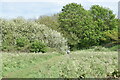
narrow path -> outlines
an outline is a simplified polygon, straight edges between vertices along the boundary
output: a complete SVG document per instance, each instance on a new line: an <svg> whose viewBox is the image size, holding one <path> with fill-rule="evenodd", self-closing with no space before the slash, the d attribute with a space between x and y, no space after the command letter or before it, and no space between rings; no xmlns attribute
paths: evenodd
<svg viewBox="0 0 120 80"><path fill-rule="evenodd" d="M37 63L34 65L27 68L22 69L12 72L8 73L5 77L6 78L11 78L15 77L13 78L17 77L21 77L22 78L23 75L24 77L25 73L28 74L30 72L34 69L35 71L39 70L39 68L47 63L51 62L52 61L57 61L65 55L60 55L62 56L54 56L54 57L42 62L38 63ZM24 75L21 74L23 74L24 72ZM25 72L26 70L27 72ZM22 75L22 76L21 76L21 75Z"/></svg>

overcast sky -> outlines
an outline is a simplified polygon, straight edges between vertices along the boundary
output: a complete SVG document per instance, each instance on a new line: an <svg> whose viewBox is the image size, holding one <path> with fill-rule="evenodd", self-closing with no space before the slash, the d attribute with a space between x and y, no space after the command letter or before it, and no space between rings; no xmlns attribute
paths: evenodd
<svg viewBox="0 0 120 80"><path fill-rule="evenodd" d="M94 5L96 4L100 5L104 7L110 8L114 13L114 14L118 15L118 1L120 0L0 0L0 17L7 18L14 18L20 16L24 17L25 18L37 18L42 15L51 15L57 13L59 13L64 5L66 5L66 4L74 2L75 3L82 4L82 6L86 9L88 9L92 6L90 5Z"/></svg>

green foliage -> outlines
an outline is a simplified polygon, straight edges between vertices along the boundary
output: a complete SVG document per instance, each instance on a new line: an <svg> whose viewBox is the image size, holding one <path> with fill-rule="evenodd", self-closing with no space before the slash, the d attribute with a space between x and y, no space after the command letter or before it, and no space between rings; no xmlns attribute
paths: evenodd
<svg viewBox="0 0 120 80"><path fill-rule="evenodd" d="M3 54L0 54L4 56L1 58L0 59L2 59L3 65L2 63L2 68L0 68L1 69L3 70L1 70L0 71L2 71L2 75L0 76L5 77L8 73L12 72L16 72L16 70L20 71L18 70L24 70L24 69L29 67L32 66L36 65L37 64L41 63L50 59L53 57L56 57L61 55L61 54L54 52L56 53L50 53L46 54L36 53L37 54L29 53L30 54L21 52L13 53L14 52L10 53L7 53L3 52Z"/></svg>
<svg viewBox="0 0 120 80"><path fill-rule="evenodd" d="M105 52L97 51L92 51L82 50L84 51L79 51L71 52L71 54L69 55L62 55L58 53L54 52L54 53L43 54L37 53L39 54L28 53L30 54L24 53L6 53L2 53L3 65L3 77L10 78L31 78L31 77L38 78L72 78L76 77L76 78L80 77L85 78L107 78L107 74L109 73L113 75L115 77L119 75L118 72L119 71L114 71L118 69L118 52L114 51Z"/></svg>
<svg viewBox="0 0 120 80"><path fill-rule="evenodd" d="M97 45L99 36L97 32L98 31L95 31L96 24L93 22L90 12L86 10L79 4L73 3L71 3L63 7L62 11L59 15L60 27L63 32L64 36L68 38L68 43L70 46L70 47L79 49L84 47L88 47L93 45Z"/></svg>
<svg viewBox="0 0 120 80"><path fill-rule="evenodd" d="M111 10L100 6L98 5L93 5L90 10L86 10L80 5L82 4L73 3L69 3L71 4L68 4L64 6L63 7L62 11L59 15L60 28L62 33L64 34L64 36L68 38L68 45L72 48L71 50L84 48L88 48L92 46L96 46L109 43L112 41L111 38L111 36L107 36L105 33L110 30L114 30L118 28L118 21L115 17L115 16ZM115 34L117 34L117 31L115 31Z"/></svg>
<svg viewBox="0 0 120 80"><path fill-rule="evenodd" d="M110 40L111 38L112 43L115 44L120 43L120 39L118 37L118 29L112 29L114 30L109 30L104 32L105 36L109 38Z"/></svg>
<svg viewBox="0 0 120 80"><path fill-rule="evenodd" d="M58 19L58 14L55 14L51 16L41 16L37 19L34 21L37 22L39 24L43 24L47 26L48 27L52 28L53 30L60 31L58 30L59 26Z"/></svg>
<svg viewBox="0 0 120 80"><path fill-rule="evenodd" d="M97 5L93 5L90 10L91 13L93 18L93 21L96 22L97 27L96 27L99 31L101 36L99 40L100 40L99 43L101 44L110 43L111 42L111 38L114 38L111 36L115 34L115 35L117 39L117 34L116 36L118 27L118 21L115 17L115 14L113 14L112 10L111 10L107 8L105 8L101 6ZM111 31L113 32L114 31L114 33L112 33L112 35L108 33ZM106 34L104 34L105 32ZM107 38L106 36L107 35Z"/></svg>
<svg viewBox="0 0 120 80"><path fill-rule="evenodd" d="M116 45L109 48L111 51L118 51L119 48L120 50L120 45Z"/></svg>
<svg viewBox="0 0 120 80"><path fill-rule="evenodd" d="M16 41L16 45L19 47L23 47L29 43L29 39L28 41L25 37L20 37L22 38L17 38Z"/></svg>
<svg viewBox="0 0 120 80"><path fill-rule="evenodd" d="M76 50L80 49L89 48L92 46L107 45L111 43L114 44L120 43L118 32L118 25L120 20L115 18L115 16L111 10L107 8L101 7L103 6L95 5L91 6L90 10L85 10L81 4L74 3L70 3L70 4L65 5L60 13L50 16L42 16L35 20L26 20L22 18L19 18L10 20L0 19L0 25L2 28L2 50L5 51L12 51L16 50L16 46L17 46L17 50L21 50L26 51L29 49L30 43L34 41L34 40L38 40L43 43L45 43L48 47L59 50L60 51L65 52L67 48L67 45L69 45L71 50ZM22 39L18 39L21 38L25 36L26 40Z"/></svg>
<svg viewBox="0 0 120 80"><path fill-rule="evenodd" d="M45 53L47 50L46 45L38 41L34 41L33 43L32 41L30 48L30 52L41 52Z"/></svg>
<svg viewBox="0 0 120 80"><path fill-rule="evenodd" d="M2 64L3 66L2 61L2 53L0 53L0 79L2 79L2 66L3 68Z"/></svg>
<svg viewBox="0 0 120 80"><path fill-rule="evenodd" d="M35 41L36 40L41 41L39 42L45 43L48 47L53 48L54 48L63 52L67 49L67 43L66 45L67 40L58 32L44 25L36 23L36 22L23 19L24 18L15 18L17 19L7 20L1 19L0 21L0 25L3 25L1 26L2 28L2 40L3 38L2 45L2 50L5 51L15 51L17 50L22 51L20 50L25 51L29 51L29 49L31 42Z"/></svg>

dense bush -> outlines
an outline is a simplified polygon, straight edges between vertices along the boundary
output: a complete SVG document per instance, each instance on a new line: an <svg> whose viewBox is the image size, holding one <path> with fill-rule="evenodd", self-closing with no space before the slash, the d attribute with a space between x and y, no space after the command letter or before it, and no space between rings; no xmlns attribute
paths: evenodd
<svg viewBox="0 0 120 80"><path fill-rule="evenodd" d="M20 37L22 38L17 38L16 41L16 45L19 47L23 47L29 43L29 39L28 41L25 37Z"/></svg>
<svg viewBox="0 0 120 80"><path fill-rule="evenodd" d="M66 41L67 41L60 33L56 31L51 29L51 28L44 26L46 25L37 24L36 22L32 21L26 21L25 19L21 18L16 18L18 19L6 20L2 19L0 20L0 24L2 28L2 48L3 52L5 49L5 51L16 50L28 51L29 47L31 43L32 42L36 40L40 41L41 43L45 43L48 47L52 48L56 48L57 50L64 51L67 49ZM17 46L17 50L16 48Z"/></svg>
<svg viewBox="0 0 120 80"><path fill-rule="evenodd" d="M45 53L47 50L46 45L36 40L35 41L31 43L30 50L30 52L41 52Z"/></svg>

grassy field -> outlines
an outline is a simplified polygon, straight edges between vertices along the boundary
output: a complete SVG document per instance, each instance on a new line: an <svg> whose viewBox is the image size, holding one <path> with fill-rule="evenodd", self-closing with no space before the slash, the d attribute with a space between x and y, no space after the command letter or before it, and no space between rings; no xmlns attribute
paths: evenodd
<svg viewBox="0 0 120 80"><path fill-rule="evenodd" d="M3 69L3 75L1 75L5 78L60 78L58 77L65 78L74 78L78 77L93 78L104 78L109 74L111 73L118 68L118 52L113 51L103 52L96 51L96 52L81 50L83 51L77 51L73 52L72 51L70 55L67 54L63 55L55 52L51 53L44 53L46 54L38 53L2 53L3 66L2 71Z"/></svg>
<svg viewBox="0 0 120 80"><path fill-rule="evenodd" d="M2 54L0 52L0 80L2 77Z"/></svg>

